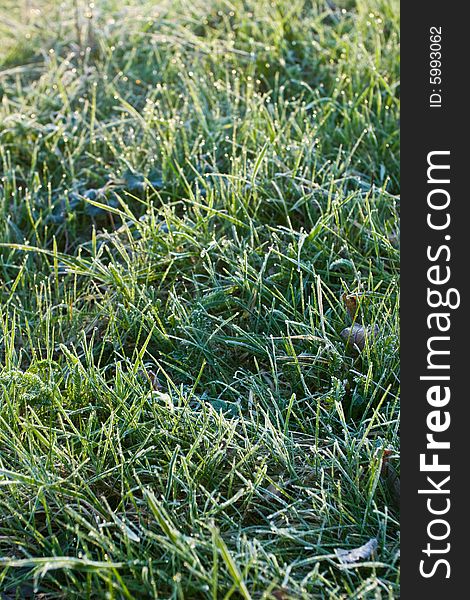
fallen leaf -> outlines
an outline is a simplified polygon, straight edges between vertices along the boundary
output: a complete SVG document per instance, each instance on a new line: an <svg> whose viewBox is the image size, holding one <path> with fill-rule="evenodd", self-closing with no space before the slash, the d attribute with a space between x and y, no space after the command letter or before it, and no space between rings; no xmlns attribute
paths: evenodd
<svg viewBox="0 0 470 600"><path fill-rule="evenodd" d="M376 538L371 538L367 543L357 548L351 550L341 549L335 549L335 552L341 564L347 565L356 563L367 560L375 551L378 545L378 542Z"/></svg>
<svg viewBox="0 0 470 600"><path fill-rule="evenodd" d="M157 390L153 390L152 393L152 398L156 401L162 404L167 406L168 410L172 413L174 413L174 409L175 411L173 400L170 394L162 392Z"/></svg>
<svg viewBox="0 0 470 600"><path fill-rule="evenodd" d="M162 391L163 387L154 371L149 369L147 372L147 374L153 389L158 391Z"/></svg>
<svg viewBox="0 0 470 600"><path fill-rule="evenodd" d="M358 307L357 295L353 294L348 294L344 293L342 297L344 303L348 314L353 321L357 313Z"/></svg>
<svg viewBox="0 0 470 600"><path fill-rule="evenodd" d="M379 334L379 327L375 324L373 327L369 326L365 327L356 323L349 327L343 329L340 334L345 341L347 346L356 346L360 351L364 349L367 339L375 339Z"/></svg>

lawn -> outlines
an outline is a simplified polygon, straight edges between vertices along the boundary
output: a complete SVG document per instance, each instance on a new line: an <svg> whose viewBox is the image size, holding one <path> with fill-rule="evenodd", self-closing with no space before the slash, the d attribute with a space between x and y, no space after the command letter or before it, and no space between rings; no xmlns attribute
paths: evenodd
<svg viewBox="0 0 470 600"><path fill-rule="evenodd" d="M395 598L399 596L399 320L399 10L397 0L291 0L95 1L0 0L0 590L2 599L298 599ZM337 550L353 550L373 540L374 549L351 561Z"/></svg>

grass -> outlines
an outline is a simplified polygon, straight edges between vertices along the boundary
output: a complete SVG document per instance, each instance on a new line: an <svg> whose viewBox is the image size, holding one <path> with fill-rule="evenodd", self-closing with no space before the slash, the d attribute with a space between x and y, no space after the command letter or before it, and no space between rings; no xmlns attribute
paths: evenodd
<svg viewBox="0 0 470 600"><path fill-rule="evenodd" d="M63 2L0 0L0 171L0 589L4 598L266 598L393 598L399 595L398 506L384 473L384 453L392 450L394 468L399 469L398 245L399 141L398 135L399 19L396 0L357 0L335 4L318 0L211 0ZM339 332L353 320L379 329L380 335L367 341L362 351L346 345ZM377 551L361 565L342 566L334 549L359 547L373 537L378 539ZM349 314L342 294L354 294L358 313Z"/></svg>

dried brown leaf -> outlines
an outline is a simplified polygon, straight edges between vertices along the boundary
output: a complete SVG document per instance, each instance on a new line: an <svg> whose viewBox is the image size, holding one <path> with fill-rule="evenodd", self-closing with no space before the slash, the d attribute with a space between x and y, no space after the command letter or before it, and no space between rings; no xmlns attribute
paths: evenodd
<svg viewBox="0 0 470 600"><path fill-rule="evenodd" d="M341 564L348 565L358 563L366 560L370 558L377 548L378 542L376 538L371 538L368 542L361 546L357 548L351 550L341 549L335 549L335 552Z"/></svg>
<svg viewBox="0 0 470 600"><path fill-rule="evenodd" d="M358 311L358 299L356 294L348 294L344 293L342 297L344 303L346 308L347 313L353 321Z"/></svg>

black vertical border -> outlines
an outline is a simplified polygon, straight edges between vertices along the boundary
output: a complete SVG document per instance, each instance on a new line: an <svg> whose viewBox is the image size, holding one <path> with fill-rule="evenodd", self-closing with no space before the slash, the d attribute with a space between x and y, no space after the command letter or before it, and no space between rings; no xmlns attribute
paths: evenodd
<svg viewBox="0 0 470 600"><path fill-rule="evenodd" d="M470 539L470 336L468 301L470 270L470 166L469 129L470 96L469 87L470 26L467 3L430 0L423 2L403 0L401 4L401 311L402 416L401 435L401 532L402 598L451 599L470 598L470 566L468 562ZM426 487L426 475L419 470L419 455L426 450L426 416L431 409L426 400L427 383L419 380L426 370L428 338L431 334L425 321L431 310L427 305L427 270L430 265L426 256L427 245L437 246L448 242L451 252L450 266L452 275L449 286L460 289L461 305L457 310L451 310L450 351L451 400L447 408L451 415L451 426L440 438L451 442L451 446L445 455L450 463L450 492L451 508L445 516L451 527L450 537L438 543L428 539L427 526L432 518L426 507L427 496L418 494L418 489ZM444 233L431 231L427 225L427 195L430 188L426 176L428 151L450 150L451 225L446 233L452 240L443 242ZM442 28L442 85L430 85L430 30L433 26ZM450 542L450 551L445 554L434 554L434 560L445 557L450 563L450 578L446 578L447 570L442 564L431 578L421 577L419 570L420 560L427 559L427 570L433 562L423 552L429 540L440 549ZM433 87L442 89L442 108L429 108L429 96ZM436 480L444 478L442 473L435 476Z"/></svg>

